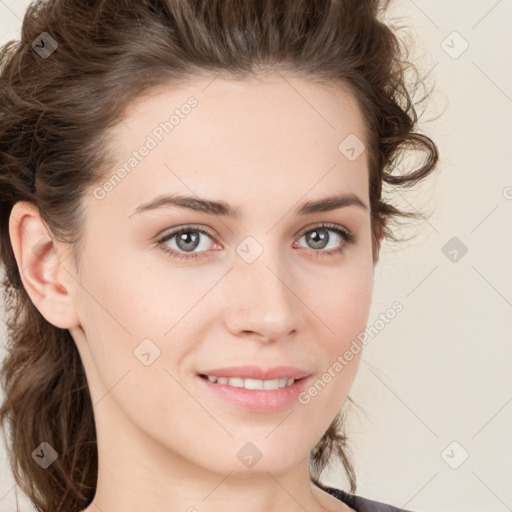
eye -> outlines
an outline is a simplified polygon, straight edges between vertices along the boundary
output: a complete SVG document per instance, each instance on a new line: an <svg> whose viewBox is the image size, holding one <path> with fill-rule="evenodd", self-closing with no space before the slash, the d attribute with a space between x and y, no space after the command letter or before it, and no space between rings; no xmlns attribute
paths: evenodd
<svg viewBox="0 0 512 512"><path fill-rule="evenodd" d="M355 235L341 226L329 224L322 224L320 225L302 232L301 239L305 238L309 246L313 248L316 257L329 257L338 255L344 252L346 245L354 243L356 239ZM334 240L334 250L328 251L323 250ZM327 233L334 232L335 236L333 237ZM340 239L344 241L340 246Z"/></svg>
<svg viewBox="0 0 512 512"><path fill-rule="evenodd" d="M203 243L201 239L205 237L215 241L215 235L205 228L201 228L190 225L184 226L169 233L157 242L164 252L174 259L190 260L199 258L201 252L207 252L209 243ZM310 246L316 257L329 257L341 254L345 249L346 245L354 243L356 239L355 235L341 226L328 224L322 224L302 232L299 240L305 238L307 242ZM334 250L328 251L323 250L334 240ZM198 252L192 252L202 246L202 250ZM328 234L329 232L334 233L334 237ZM296 247L297 241L293 245ZM168 244L171 240L172 244Z"/></svg>
<svg viewBox="0 0 512 512"><path fill-rule="evenodd" d="M199 254L190 252L201 246L201 238L207 237L213 240L214 236L206 230L191 226L185 226L168 234L163 238L158 241L158 245L161 246L162 250L167 253L170 257L178 259L195 259L199 257ZM176 239L173 245L177 248L171 249L166 242L173 240L175 237ZM202 244L204 249L204 244Z"/></svg>

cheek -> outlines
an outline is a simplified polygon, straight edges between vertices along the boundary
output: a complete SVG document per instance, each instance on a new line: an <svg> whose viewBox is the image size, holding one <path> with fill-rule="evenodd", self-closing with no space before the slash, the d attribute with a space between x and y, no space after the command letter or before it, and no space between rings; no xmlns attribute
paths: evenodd
<svg viewBox="0 0 512 512"><path fill-rule="evenodd" d="M373 285L373 266L365 264L361 259L359 264L348 267L340 271L330 283L310 297L312 308L321 320L317 328L318 350L321 355L321 363L319 367L319 373L301 402L313 414L317 414L325 418L327 428L330 422L329 418L334 417L346 399L354 380L363 351L361 334L365 331L371 306Z"/></svg>
<svg viewBox="0 0 512 512"><path fill-rule="evenodd" d="M101 256L89 254L85 255L81 283L84 289L81 295L79 307L81 322L88 341L88 348L99 370L103 375L105 385L111 385L137 361L133 353L136 346L145 338L161 336L164 327L155 324L155 316L159 314L153 307L155 303L153 290L146 280L143 270L133 262L119 257L119 251L109 254L102 252Z"/></svg>
<svg viewBox="0 0 512 512"><path fill-rule="evenodd" d="M119 339L130 338L132 343L151 334L161 336L170 326L168 325L170 314L183 296L183 287L173 286L163 271L156 270L137 257L137 252L128 248L108 255L102 254L101 258L89 258L85 286L89 293L84 295L87 306L93 313L95 318L100 317L108 330L119 332Z"/></svg>
<svg viewBox="0 0 512 512"><path fill-rule="evenodd" d="M89 265L87 279L83 284L88 293L84 292L80 306L82 324L87 340L87 376L93 402L98 404L106 418L110 418L109 407L114 411L119 408L136 424L158 421L170 426L173 411L194 406L185 401L183 390L171 376L179 378L169 360L180 360L182 347L175 343L170 347L172 331L168 336L163 336L184 315L176 305L179 301L179 290L167 287L161 282L155 284L149 279L152 275L149 269L138 268L119 260L113 265Z"/></svg>
<svg viewBox="0 0 512 512"><path fill-rule="evenodd" d="M326 331L338 344L343 342L362 331L366 326L371 305L373 289L373 266L361 262L361 264L341 267L339 272L332 274L327 278L317 282L318 286L314 288L309 287L305 295L309 298L306 302L317 316L325 323Z"/></svg>
<svg viewBox="0 0 512 512"><path fill-rule="evenodd" d="M316 319L318 347L317 351L321 356L319 372L309 386L299 398L300 407L304 407L307 413L322 423L322 432L326 430L334 417L343 405L353 383L363 351L361 334L366 329L371 304L373 284L373 273L369 266L361 265L338 273L339 280L325 288L317 289L316 293L310 295L311 307L321 320Z"/></svg>
<svg viewBox="0 0 512 512"><path fill-rule="evenodd" d="M102 386L109 389L130 370L129 379L135 379L136 373L138 381L151 385L150 389L159 389L160 385L168 386L171 379L164 369L178 366L180 362L194 347L190 340L197 325L197 317L204 309L201 299L219 276L208 276L194 277L194 268L187 271L170 270L163 258L161 266L149 265L132 250L132 253L121 251L108 255L102 253L102 258L86 257L82 283L85 290L81 296L80 317L88 342L88 348ZM150 381L156 371L163 375L163 383ZM147 366L143 364L144 358L152 362Z"/></svg>

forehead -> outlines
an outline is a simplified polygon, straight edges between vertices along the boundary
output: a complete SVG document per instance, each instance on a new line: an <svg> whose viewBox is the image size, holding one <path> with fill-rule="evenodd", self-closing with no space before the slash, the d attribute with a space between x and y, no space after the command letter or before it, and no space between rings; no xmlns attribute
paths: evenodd
<svg viewBox="0 0 512 512"><path fill-rule="evenodd" d="M283 194L292 188L294 194L305 194L310 190L330 193L335 186L364 196L368 188L367 157L364 147L365 124L355 99L346 88L322 84L300 77L275 73L240 80L214 76L197 77L179 85L162 86L147 92L129 105L122 120L111 132L110 147L115 156L118 168L124 166L126 175L116 187L115 194L131 205L135 202L150 199L156 192L179 191L207 196L251 197L263 194ZM150 148L142 158L133 154L143 147ZM132 166L126 164L131 159Z"/></svg>
<svg viewBox="0 0 512 512"><path fill-rule="evenodd" d="M263 72L240 79L221 74L217 75L207 74L191 77L176 84L162 85L147 90L127 106L124 112L124 121L129 124L135 122L141 127L140 120L152 118L167 119L172 112L186 103L189 98L194 97L200 105L200 109L194 109L194 118L204 121L213 116L216 123L237 119L242 123L244 118L252 124L259 119L264 121L254 128L269 131L275 122L280 119L285 123L298 117L311 121L311 131L321 130L339 132L349 128L364 140L366 127L356 100L351 90L345 84L321 83L315 78L309 78L290 73L274 72Z"/></svg>

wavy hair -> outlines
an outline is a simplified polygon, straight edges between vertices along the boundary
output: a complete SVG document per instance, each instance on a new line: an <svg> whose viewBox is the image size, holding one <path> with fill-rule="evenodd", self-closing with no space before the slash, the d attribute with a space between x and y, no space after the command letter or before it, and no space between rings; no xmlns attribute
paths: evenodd
<svg viewBox="0 0 512 512"><path fill-rule="evenodd" d="M292 72L304 77L338 85L352 92L363 115L368 156L373 258L377 262L382 239L397 241L389 222L404 217L417 217L419 212L404 211L382 198L383 186L413 187L435 170L439 153L433 140L417 131L418 117L414 95L422 80L408 80L409 71L419 75L393 25L382 20L390 0L115 0L41 0L32 2L24 15L20 39L7 42L0 51L0 260L4 269L3 284L7 331L6 356L0 369L1 384L5 392L0 415L13 473L17 483L39 512L66 512L82 508L96 491L98 457L93 407L81 359L69 331L48 323L31 301L23 286L11 244L8 226L12 205L21 200L33 203L57 240L71 245L78 269L84 226L83 196L103 178L111 160L103 134L120 122L127 106L143 93L161 85L176 84L200 74L224 72L240 80L263 69ZM341 460L353 493L356 489L356 474L348 452L344 406L310 454L311 480L317 483L323 470L335 459ZM44 440L56 448L60 457L44 471L30 455ZM427 156L419 166L396 172L401 156L409 149L419 150ZM344 405L353 403L349 396Z"/></svg>

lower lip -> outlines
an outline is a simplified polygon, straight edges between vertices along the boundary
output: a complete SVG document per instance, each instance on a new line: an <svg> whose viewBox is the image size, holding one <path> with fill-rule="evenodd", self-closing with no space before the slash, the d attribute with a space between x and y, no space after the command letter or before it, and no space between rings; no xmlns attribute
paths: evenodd
<svg viewBox="0 0 512 512"><path fill-rule="evenodd" d="M259 412L269 412L278 411L289 407L298 401L298 396L302 393L309 383L311 376L306 377L294 382L291 386L272 390L249 390L242 387L237 387L214 383L205 378L201 377L197 375L197 377L208 390L227 401L237 406L247 410Z"/></svg>

